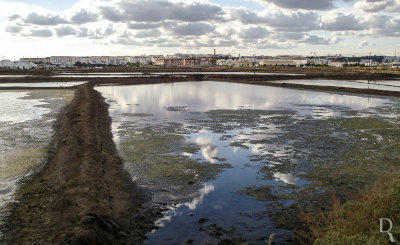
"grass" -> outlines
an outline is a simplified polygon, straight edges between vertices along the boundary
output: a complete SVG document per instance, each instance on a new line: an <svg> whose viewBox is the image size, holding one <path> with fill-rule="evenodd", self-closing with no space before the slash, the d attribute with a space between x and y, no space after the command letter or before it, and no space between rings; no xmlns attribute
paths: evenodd
<svg viewBox="0 0 400 245"><path fill-rule="evenodd" d="M380 233L380 229L379 218L390 218L394 224L394 228L390 231L394 236L396 241L400 241L400 171L387 174L373 186L369 190L365 191L356 198L343 204L337 198L333 198L332 210L328 211L311 214L302 214L302 216L307 223L310 232L307 238L317 245L321 245L326 244L330 245L337 244L391 244L387 234Z"/></svg>
<svg viewBox="0 0 400 245"><path fill-rule="evenodd" d="M353 131L353 136L358 143L356 147L345 152L342 157L348 160L338 165L324 166L313 171L313 175L318 177L321 186L340 186L353 195L346 201L333 196L331 207L326 211L320 211L304 213L300 215L305 222L308 233L300 232L307 242L318 245L351 244L391 244L388 235L380 232L380 218L390 218L395 225L391 232L400 243L400 169L399 165L400 153L400 129L397 123L392 123L386 120L378 118L352 118L343 122L342 126ZM382 135L381 139L377 140L376 135Z"/></svg>

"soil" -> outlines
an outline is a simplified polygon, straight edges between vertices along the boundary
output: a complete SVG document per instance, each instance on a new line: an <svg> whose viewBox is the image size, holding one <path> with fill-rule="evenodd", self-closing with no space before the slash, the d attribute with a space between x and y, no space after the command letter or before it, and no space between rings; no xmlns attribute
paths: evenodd
<svg viewBox="0 0 400 245"><path fill-rule="evenodd" d="M111 120L108 114L108 106L101 95L93 89L93 85L87 84L78 87L73 101L61 114L56 127L56 133L46 168L20 190L17 197L18 201L7 223L7 244L140 244L147 232L154 228L152 222L161 212L148 206L146 197L140 189L131 182L128 175L122 168L121 160L117 155L110 128Z"/></svg>

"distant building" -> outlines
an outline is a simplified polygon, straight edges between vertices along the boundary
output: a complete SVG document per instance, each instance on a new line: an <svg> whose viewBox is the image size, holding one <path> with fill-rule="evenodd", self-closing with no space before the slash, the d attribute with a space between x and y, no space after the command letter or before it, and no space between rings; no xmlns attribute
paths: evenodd
<svg viewBox="0 0 400 245"><path fill-rule="evenodd" d="M0 66L1 68L16 69L31 69L38 68L38 66L32 62L25 61L21 61L13 62L9 60L3 60L1 61L0 62Z"/></svg>
<svg viewBox="0 0 400 245"><path fill-rule="evenodd" d="M77 61L77 57L73 56L51 56L50 59L50 63L52 63L52 64L64 67L72 67Z"/></svg>

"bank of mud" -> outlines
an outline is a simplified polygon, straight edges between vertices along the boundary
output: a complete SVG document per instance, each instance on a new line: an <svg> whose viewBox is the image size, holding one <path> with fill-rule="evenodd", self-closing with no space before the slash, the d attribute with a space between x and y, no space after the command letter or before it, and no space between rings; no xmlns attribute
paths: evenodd
<svg viewBox="0 0 400 245"><path fill-rule="evenodd" d="M117 155L110 128L111 120L108 114L108 106L101 95L93 89L93 85L87 84L76 88L75 98L70 105L66 107L60 116L56 125L56 133L49 154L48 162L44 170L21 188L17 194L17 201L5 228L7 244L116 244L139 243L144 239L144 234L153 228L152 221L161 213L146 204L147 198L130 180L128 175L122 168L121 160Z"/></svg>

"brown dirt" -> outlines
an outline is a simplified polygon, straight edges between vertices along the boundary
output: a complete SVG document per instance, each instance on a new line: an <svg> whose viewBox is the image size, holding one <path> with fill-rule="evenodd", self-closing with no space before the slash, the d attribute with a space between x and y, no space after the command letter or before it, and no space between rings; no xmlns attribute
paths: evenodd
<svg viewBox="0 0 400 245"><path fill-rule="evenodd" d="M130 182L127 174L122 168L121 161L117 155L110 128L111 120L108 114L108 105L104 102L104 98L88 84L77 88L75 99L64 111L58 121L53 149L50 155L48 164L42 172L20 190L17 198L19 202L15 207L10 219L7 244L123 244L140 243L145 233L152 229L152 221L160 212L145 206L146 199L140 189Z"/></svg>

